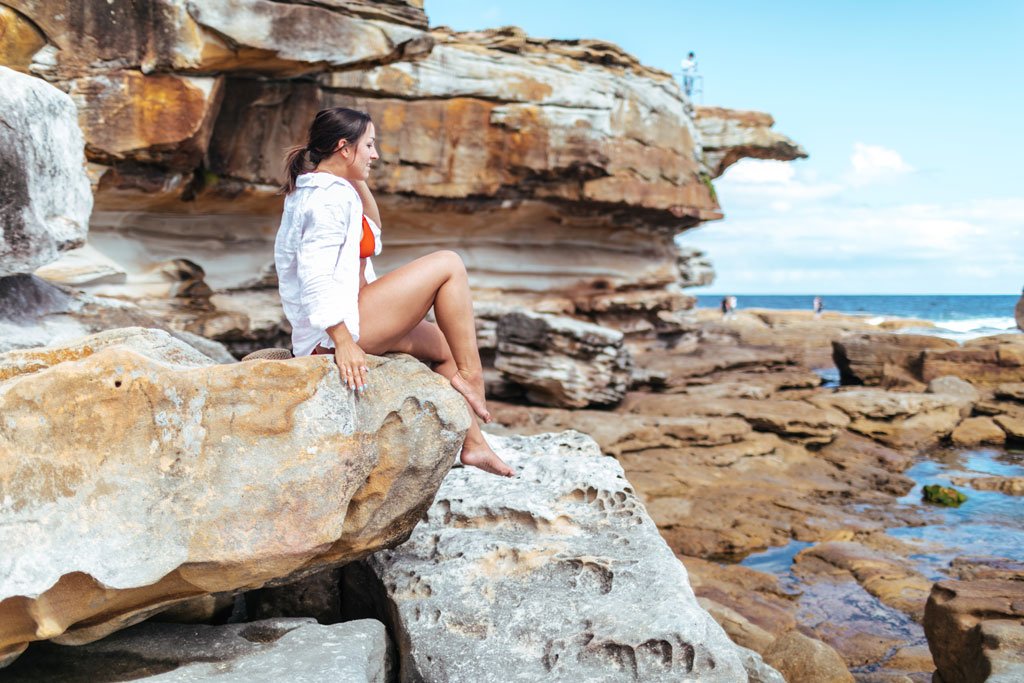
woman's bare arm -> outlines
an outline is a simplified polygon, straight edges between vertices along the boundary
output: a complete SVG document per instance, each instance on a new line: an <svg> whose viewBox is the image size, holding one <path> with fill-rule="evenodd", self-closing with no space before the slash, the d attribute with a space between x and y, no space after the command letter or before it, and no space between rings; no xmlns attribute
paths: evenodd
<svg viewBox="0 0 1024 683"><path fill-rule="evenodd" d="M380 228L382 227L379 210L371 191L365 181L355 181L354 186L359 195L363 205L364 214L368 217Z"/></svg>

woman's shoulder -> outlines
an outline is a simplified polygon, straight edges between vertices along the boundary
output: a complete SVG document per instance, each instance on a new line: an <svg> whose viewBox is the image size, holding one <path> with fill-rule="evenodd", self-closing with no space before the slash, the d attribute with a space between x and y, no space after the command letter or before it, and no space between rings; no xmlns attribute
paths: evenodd
<svg viewBox="0 0 1024 683"><path fill-rule="evenodd" d="M358 194L352 184L343 178L329 173L321 172L311 172L300 175L296 178L296 191L305 190L311 193L310 199L316 198L323 201L348 203L358 199Z"/></svg>

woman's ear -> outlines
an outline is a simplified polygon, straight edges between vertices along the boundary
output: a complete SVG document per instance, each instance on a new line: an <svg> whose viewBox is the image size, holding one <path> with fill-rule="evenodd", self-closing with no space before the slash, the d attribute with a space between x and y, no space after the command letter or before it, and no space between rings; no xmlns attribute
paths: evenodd
<svg viewBox="0 0 1024 683"><path fill-rule="evenodd" d="M334 151L336 153L344 149L347 145L347 141L344 139L340 139L335 146Z"/></svg>

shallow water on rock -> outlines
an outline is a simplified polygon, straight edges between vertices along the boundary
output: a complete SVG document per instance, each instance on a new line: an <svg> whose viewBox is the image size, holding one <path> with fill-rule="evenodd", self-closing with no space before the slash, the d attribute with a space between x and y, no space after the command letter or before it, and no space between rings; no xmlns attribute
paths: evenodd
<svg viewBox="0 0 1024 683"><path fill-rule="evenodd" d="M917 483L908 494L898 500L899 505L917 510L924 514L928 523L923 526L892 528L886 533L903 541L920 544L922 552L912 555L922 573L935 580L944 578L950 561L958 555L989 555L1024 561L1024 498L991 491L977 491L966 485L953 487L967 494L968 500L957 508L945 508L922 501L922 489L924 485L936 483L951 487L950 477L989 476L1024 476L1024 450L981 449L966 451L941 451L916 464L904 473Z"/></svg>

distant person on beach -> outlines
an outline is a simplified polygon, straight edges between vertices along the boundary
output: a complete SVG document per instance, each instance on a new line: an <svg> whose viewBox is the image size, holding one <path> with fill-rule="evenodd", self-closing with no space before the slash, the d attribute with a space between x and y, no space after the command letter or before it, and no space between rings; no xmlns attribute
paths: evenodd
<svg viewBox="0 0 1024 683"><path fill-rule="evenodd" d="M820 317L821 314L824 309L824 304L822 296L816 296L813 300L813 310L816 317Z"/></svg>
<svg viewBox="0 0 1024 683"><path fill-rule="evenodd" d="M723 319L727 318L730 310L729 307L729 296L724 296L721 301L720 306L721 311Z"/></svg>
<svg viewBox="0 0 1024 683"><path fill-rule="evenodd" d="M728 296L729 310L730 315L734 314L737 308L737 296Z"/></svg>
<svg viewBox="0 0 1024 683"><path fill-rule="evenodd" d="M697 70L697 61L694 52L690 51L686 58L681 61L683 85L684 91L688 99L692 94L694 81Z"/></svg>

